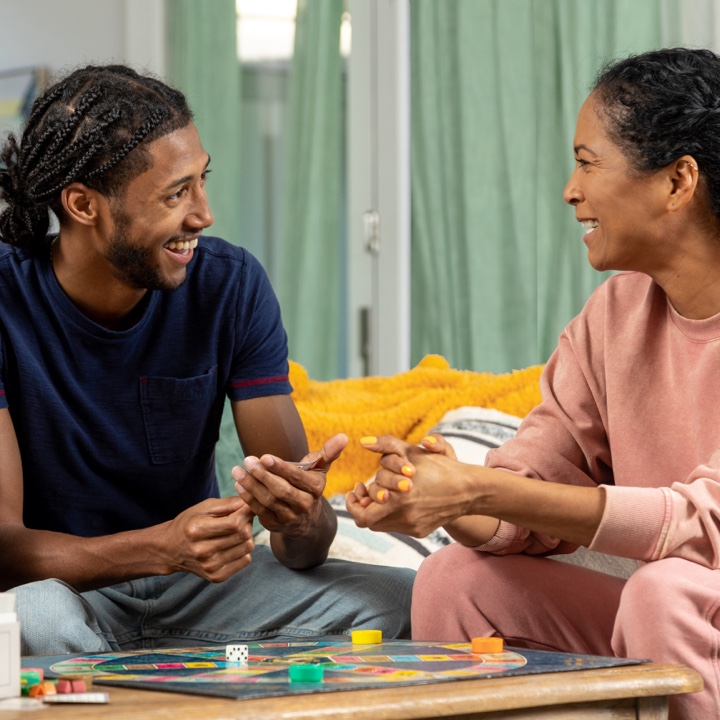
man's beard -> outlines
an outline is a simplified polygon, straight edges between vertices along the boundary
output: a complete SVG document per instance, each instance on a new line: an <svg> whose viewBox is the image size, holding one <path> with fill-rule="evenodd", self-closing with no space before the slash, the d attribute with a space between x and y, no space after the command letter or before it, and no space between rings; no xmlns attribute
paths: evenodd
<svg viewBox="0 0 720 720"><path fill-rule="evenodd" d="M186 276L179 282L172 282L163 276L158 264L152 265L152 252L151 248L136 245L131 242L128 232L130 221L126 214L120 210L113 210L112 215L115 227L110 241L107 259L115 270L117 277L129 286L137 289L160 290L167 291L174 290L185 281Z"/></svg>

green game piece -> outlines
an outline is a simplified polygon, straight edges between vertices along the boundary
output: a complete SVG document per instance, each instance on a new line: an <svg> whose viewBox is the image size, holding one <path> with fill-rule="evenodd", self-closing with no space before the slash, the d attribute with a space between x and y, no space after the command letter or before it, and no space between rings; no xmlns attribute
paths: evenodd
<svg viewBox="0 0 720 720"><path fill-rule="evenodd" d="M21 695L25 696L29 695L30 688L41 683L43 679L39 671L33 670L21 670L21 678L20 682L21 690Z"/></svg>
<svg viewBox="0 0 720 720"><path fill-rule="evenodd" d="M292 682L322 682L324 675L324 669L322 665L316 664L308 664L304 665L290 665L288 670L291 683Z"/></svg>
<svg viewBox="0 0 720 720"><path fill-rule="evenodd" d="M38 671L30 670L21 670L21 681L25 681L28 685L39 684L43 679Z"/></svg>

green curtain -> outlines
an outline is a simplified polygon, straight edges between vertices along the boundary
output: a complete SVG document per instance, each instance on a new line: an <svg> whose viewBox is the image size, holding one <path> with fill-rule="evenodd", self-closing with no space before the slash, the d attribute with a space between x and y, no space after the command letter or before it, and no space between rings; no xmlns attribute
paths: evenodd
<svg viewBox="0 0 720 720"><path fill-rule="evenodd" d="M285 138L284 185L276 291L280 299L284 322L289 338L290 357L303 365L314 379L323 380L341 376L340 320L342 311L340 295L344 239L342 207L343 197L343 133L342 60L339 49L340 27L344 0L299 0L296 24L294 56L289 81L289 100Z"/></svg>
<svg viewBox="0 0 720 720"><path fill-rule="evenodd" d="M166 0L168 59L168 75L171 82L187 95L205 149L210 154L212 171L206 187L215 222L207 232L221 237L237 245L243 245L241 219L238 209L240 193L240 135L241 81L240 66L237 56L235 0ZM229 402L226 402L216 454L216 470L222 496L235 494L229 470L244 457L235 431Z"/></svg>
<svg viewBox="0 0 720 720"><path fill-rule="evenodd" d="M215 222L207 232L221 237L237 245L242 245L242 226L238 209L240 193L240 136L241 76L237 53L235 0L166 0L168 59L168 79L185 94L195 115L195 119L204 147L212 159L207 191Z"/></svg>
<svg viewBox="0 0 720 720"><path fill-rule="evenodd" d="M588 265L581 230L570 207L564 204L561 194L574 166L572 144L577 113L598 70L609 59L662 46L662 12L656 0L411 0L412 74L412 362L431 352L444 355L454 367L502 373L547 360L564 325L580 310L590 293L605 278Z"/></svg>

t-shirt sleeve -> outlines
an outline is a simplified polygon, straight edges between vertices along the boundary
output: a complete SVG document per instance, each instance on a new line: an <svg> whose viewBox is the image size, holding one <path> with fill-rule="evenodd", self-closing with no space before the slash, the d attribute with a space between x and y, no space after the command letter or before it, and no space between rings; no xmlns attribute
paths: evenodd
<svg viewBox="0 0 720 720"><path fill-rule="evenodd" d="M248 253L239 290L236 320L236 347L231 375L229 380L228 397L233 401L272 395L288 394L292 392L289 375L287 336L282 321L279 303L265 271L257 260Z"/></svg>
<svg viewBox="0 0 720 720"><path fill-rule="evenodd" d="M5 342L1 332L0 334L0 409L8 408L9 407L6 394L5 385Z"/></svg>

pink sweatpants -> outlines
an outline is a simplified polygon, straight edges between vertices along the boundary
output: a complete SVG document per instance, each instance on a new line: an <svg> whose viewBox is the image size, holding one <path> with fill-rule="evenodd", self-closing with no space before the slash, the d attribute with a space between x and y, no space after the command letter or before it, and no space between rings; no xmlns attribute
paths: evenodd
<svg viewBox="0 0 720 720"><path fill-rule="evenodd" d="M700 672L706 685L703 692L670 697L670 717L674 720L718 720L720 716L720 669L718 659L720 640L720 571L710 570L692 562L671 558L645 564L626 580L554 560L524 555L493 556L455 544L436 552L422 563L413 588L412 633L415 640L464 641L480 636L501 635L510 646L588 654L651 659L663 663L681 663Z"/></svg>

